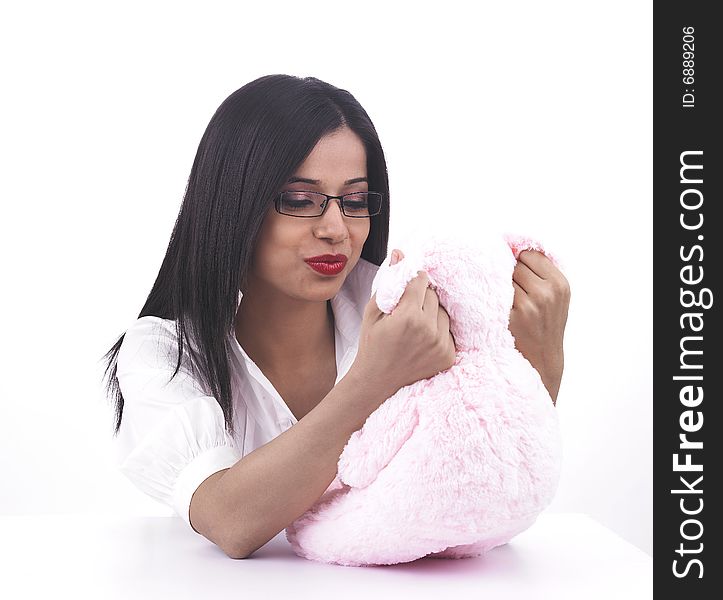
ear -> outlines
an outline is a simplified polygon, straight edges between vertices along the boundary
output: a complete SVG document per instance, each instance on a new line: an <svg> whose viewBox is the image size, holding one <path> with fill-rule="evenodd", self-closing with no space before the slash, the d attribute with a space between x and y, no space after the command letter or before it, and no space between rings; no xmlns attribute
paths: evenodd
<svg viewBox="0 0 723 600"><path fill-rule="evenodd" d="M381 265L372 283L371 293L376 295L376 303L381 311L388 314L392 312L401 298L407 285L421 270L425 270L424 262L420 254L414 251L408 251L402 260L394 265ZM432 279L430 275L430 284Z"/></svg>

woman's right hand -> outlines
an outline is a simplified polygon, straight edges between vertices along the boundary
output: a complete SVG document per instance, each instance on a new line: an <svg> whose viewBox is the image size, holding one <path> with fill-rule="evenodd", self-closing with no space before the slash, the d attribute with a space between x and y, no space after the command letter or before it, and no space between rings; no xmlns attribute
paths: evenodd
<svg viewBox="0 0 723 600"><path fill-rule="evenodd" d="M392 395L399 389L422 379L428 378L448 369L455 363L456 351L454 340L449 328L449 316L440 304L436 291L428 286L429 279L426 271L421 271L408 284L398 304L390 314L383 313L376 305L376 293L366 305L361 326L358 351L352 368L370 385L379 386L382 402ZM393 258L391 264L399 262Z"/></svg>

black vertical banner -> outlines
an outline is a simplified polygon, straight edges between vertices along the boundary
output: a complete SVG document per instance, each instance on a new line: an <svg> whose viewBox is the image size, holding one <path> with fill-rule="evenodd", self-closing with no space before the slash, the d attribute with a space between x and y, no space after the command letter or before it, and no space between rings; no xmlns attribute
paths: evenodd
<svg viewBox="0 0 723 600"><path fill-rule="evenodd" d="M720 92L723 72L721 22L714 14L717 2L660 2L654 5L654 140L654 387L654 598L720 598L723 593L720 520L721 502L721 440L723 436L721 382L723 363L720 305L723 299L720 283L723 264L718 260L723 233L721 212L723 167L721 159L723 96Z"/></svg>

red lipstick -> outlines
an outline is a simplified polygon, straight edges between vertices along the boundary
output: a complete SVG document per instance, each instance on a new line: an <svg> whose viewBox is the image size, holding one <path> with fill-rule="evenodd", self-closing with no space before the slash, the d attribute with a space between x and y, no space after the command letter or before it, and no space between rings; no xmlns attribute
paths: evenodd
<svg viewBox="0 0 723 600"><path fill-rule="evenodd" d="M317 272L326 275L337 275L344 269L348 259L346 255L342 254L330 255L332 254L325 254L304 259L309 266Z"/></svg>

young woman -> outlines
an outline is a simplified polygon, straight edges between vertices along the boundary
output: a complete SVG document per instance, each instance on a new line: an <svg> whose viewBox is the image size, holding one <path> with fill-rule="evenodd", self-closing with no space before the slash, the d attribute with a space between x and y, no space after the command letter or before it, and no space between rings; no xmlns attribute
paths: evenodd
<svg viewBox="0 0 723 600"><path fill-rule="evenodd" d="M116 401L115 433L123 450L120 470L142 491L173 508L191 527L235 559L250 555L307 510L335 479L337 461L349 437L377 407L400 388L449 368L456 358L447 316L423 271L412 281L392 315L380 312L370 294L375 273L386 257L389 220L389 190L384 153L371 119L350 93L312 77L268 75L244 85L221 103L201 139L177 221L155 283L136 321L106 354L108 386ZM522 252L514 273L515 299L509 326L519 350L535 366L555 401L563 369L562 341L569 300L568 282L543 254Z"/></svg>

